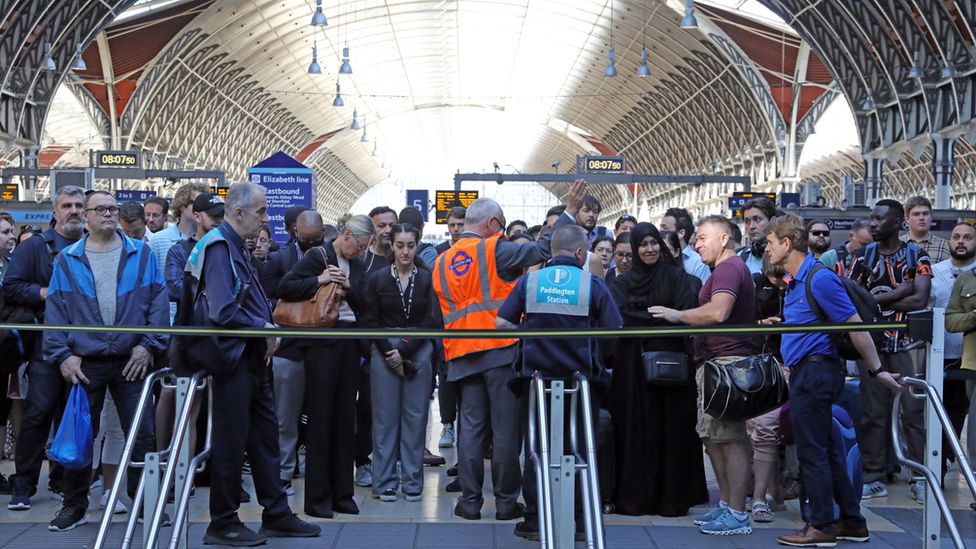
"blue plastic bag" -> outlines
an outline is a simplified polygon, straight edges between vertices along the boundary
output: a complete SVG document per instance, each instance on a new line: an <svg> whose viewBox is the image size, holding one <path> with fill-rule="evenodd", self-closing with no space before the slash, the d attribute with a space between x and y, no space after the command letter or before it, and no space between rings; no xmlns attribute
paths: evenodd
<svg viewBox="0 0 976 549"><path fill-rule="evenodd" d="M66 468L75 470L90 467L93 453L93 432L88 397L85 389L80 383L74 385L70 393L61 422L48 453L50 459L59 463Z"/></svg>

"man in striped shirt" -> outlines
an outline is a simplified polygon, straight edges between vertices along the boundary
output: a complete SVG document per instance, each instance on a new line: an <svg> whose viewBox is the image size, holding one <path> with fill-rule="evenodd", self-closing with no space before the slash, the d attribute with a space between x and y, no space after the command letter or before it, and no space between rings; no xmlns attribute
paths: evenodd
<svg viewBox="0 0 976 549"><path fill-rule="evenodd" d="M901 241L911 243L926 252L934 265L951 257L949 246L945 239L930 232L932 221L932 204L927 198L920 196L915 196L908 199L905 204L906 219L908 226L908 231L900 237Z"/></svg>

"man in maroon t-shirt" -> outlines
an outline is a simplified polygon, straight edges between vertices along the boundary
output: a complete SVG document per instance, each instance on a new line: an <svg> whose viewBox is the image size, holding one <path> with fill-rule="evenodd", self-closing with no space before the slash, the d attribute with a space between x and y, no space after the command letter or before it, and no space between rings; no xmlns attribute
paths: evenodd
<svg viewBox="0 0 976 549"><path fill-rule="evenodd" d="M726 217L716 215L702 218L699 222L695 247L703 262L712 267L713 271L700 292L698 308L681 311L658 306L648 308L651 315L671 322L692 325L734 325L757 324L755 287L749 269L735 253L732 238L732 224ZM702 533L714 535L748 534L752 532L749 515L745 511L745 503L752 467L752 449L744 421L733 421L712 417L702 411L702 390L703 370L699 367L696 377L699 396L698 410L699 418L697 429L710 457L721 492L721 502L717 508L695 519L695 523L700 525ZM752 354L750 335L708 335L700 341L704 359L722 363L734 362Z"/></svg>

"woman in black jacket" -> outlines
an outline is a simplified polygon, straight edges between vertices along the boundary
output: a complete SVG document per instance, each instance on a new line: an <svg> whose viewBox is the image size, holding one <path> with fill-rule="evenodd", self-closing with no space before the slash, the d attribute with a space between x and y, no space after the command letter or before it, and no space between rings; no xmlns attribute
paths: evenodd
<svg viewBox="0 0 976 549"><path fill-rule="evenodd" d="M306 454L305 513L314 517L333 518L335 512L358 515L359 509L353 499L353 431L355 419L355 402L361 365L359 341L350 339L312 339L307 342L305 400L308 418L306 433ZM340 222L340 236L333 242L309 250L280 281L276 292L279 300L300 301L312 298L321 285L336 282L345 287L346 295L340 305L337 329L354 327L363 309L362 293L365 283L365 270L361 258L373 238L374 229L372 221L367 216L357 215Z"/></svg>
<svg viewBox="0 0 976 549"><path fill-rule="evenodd" d="M423 488L423 459L432 380L432 363L433 345L430 339L400 338L379 338L372 341L370 371L372 397L373 437L373 495L383 501L396 502L398 481L395 468L396 460L401 460L400 482L406 501L421 501ZM367 277L364 295L366 304L363 323L369 328L433 328L439 325L440 310L432 283L432 274L426 267L414 264L420 237L419 230L410 224L401 224L394 227L392 234L393 265L373 273Z"/></svg>

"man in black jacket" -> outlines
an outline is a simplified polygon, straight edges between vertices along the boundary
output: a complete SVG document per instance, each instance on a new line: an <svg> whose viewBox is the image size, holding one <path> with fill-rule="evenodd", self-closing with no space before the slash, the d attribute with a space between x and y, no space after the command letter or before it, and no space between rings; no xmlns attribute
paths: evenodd
<svg viewBox="0 0 976 549"><path fill-rule="evenodd" d="M55 226L41 234L39 238L31 238L16 248L3 285L3 293L8 303L18 304L37 311L37 319L42 322L47 289L53 270L54 257L63 249L81 238L83 232L84 190L74 186L61 187L53 199ZM35 493L44 456L45 447L54 413L66 394L65 383L58 369L43 362L41 338L35 336L28 369L30 380L30 390L16 445L16 474L12 478L12 497L7 508L11 510L27 510L31 508L30 497Z"/></svg>
<svg viewBox="0 0 976 549"><path fill-rule="evenodd" d="M295 494L290 482L296 469L299 419L303 409L305 386L304 350L299 345L299 339L285 338L273 357L274 391L281 459L280 479L288 495ZM261 283L269 298L273 300L277 298L276 290L279 282L306 253L319 253L319 249L313 249L323 244L323 220L320 214L311 209L300 213L296 220L294 241L272 255L265 267Z"/></svg>
<svg viewBox="0 0 976 549"><path fill-rule="evenodd" d="M213 451L211 459L210 522L204 537L204 544L240 546L253 546L266 543L268 537L314 537L320 535L320 528L298 519L290 510L285 492L275 477L280 465L274 406L267 369L278 343L277 338L255 339L225 337L217 343L217 356L209 357L201 364L201 348L210 351L203 339L189 343L187 355L213 375ZM245 247L245 239L256 236L267 219L267 202L264 187L250 183L237 183L230 188L225 200L224 221L196 245L188 260L187 270L205 285L206 292L200 294L207 304L207 319L194 319L224 329L273 327L270 308ZM238 513L243 454L246 449L251 464L252 477L260 504L264 507L261 530L256 534L241 522Z"/></svg>

